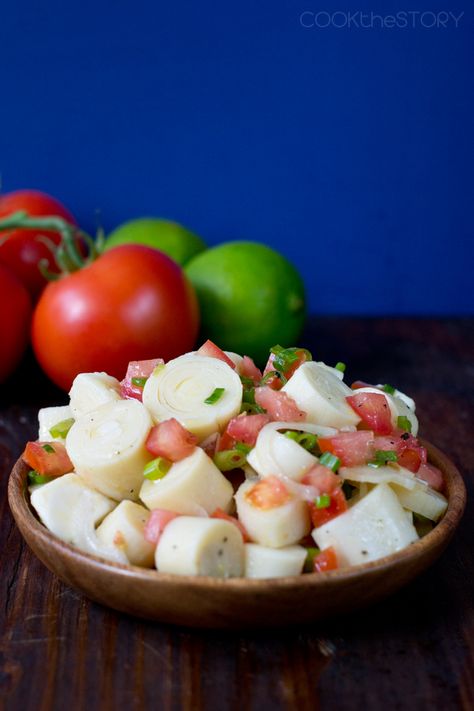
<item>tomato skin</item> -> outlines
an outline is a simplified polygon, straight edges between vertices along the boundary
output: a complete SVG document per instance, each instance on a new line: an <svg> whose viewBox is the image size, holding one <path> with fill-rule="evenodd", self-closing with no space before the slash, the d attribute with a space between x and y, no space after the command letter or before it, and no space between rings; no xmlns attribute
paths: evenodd
<svg viewBox="0 0 474 711"><path fill-rule="evenodd" d="M192 349L197 335L199 320L197 300L193 289L179 266L163 253L141 245L123 245L106 252L90 265L47 286L37 305L32 322L32 343L37 358L45 373L60 387L68 391L75 376L81 372L104 371L120 379L126 371L129 362L160 357L168 360Z"/></svg>
<svg viewBox="0 0 474 711"><path fill-rule="evenodd" d="M340 433L332 438L318 438L318 444L322 452L329 452L338 457L343 466L355 466L366 463L371 458L372 448L374 437L373 432L366 430L353 432Z"/></svg>
<svg viewBox="0 0 474 711"><path fill-rule="evenodd" d="M334 570L338 568L338 562L337 558L336 553L333 547L329 547L315 556L313 563L313 568L314 572L325 572L330 570Z"/></svg>
<svg viewBox="0 0 474 711"><path fill-rule="evenodd" d="M235 369L235 365L233 361L226 355L227 354L209 339L197 350L197 354L204 356L211 357L221 360L231 367L233 369Z"/></svg>
<svg viewBox="0 0 474 711"><path fill-rule="evenodd" d="M51 442L28 442L22 456L23 460L34 470L45 476L57 477L73 471L74 467L67 453L65 445L56 441Z"/></svg>
<svg viewBox="0 0 474 711"><path fill-rule="evenodd" d="M364 392L358 393L356 389L354 395L346 397L346 400L353 410L362 420L366 427L372 430L377 434L384 435L392 433L391 411L386 397L381 393Z"/></svg>
<svg viewBox="0 0 474 711"><path fill-rule="evenodd" d="M151 429L145 444L146 448L156 457L160 456L165 458L172 462L177 462L191 455L198 443L198 438L182 426L175 418L160 422Z"/></svg>
<svg viewBox="0 0 474 711"><path fill-rule="evenodd" d="M341 488L337 488L331 492L331 502L329 507L319 509L314 502L308 502L312 523L315 528L317 528L343 513L348 509L346 498Z"/></svg>
<svg viewBox="0 0 474 711"><path fill-rule="evenodd" d="M38 268L38 264L41 259L48 259L50 263L50 269L53 273L58 271L51 253L47 246L37 239L39 235L45 236L58 245L60 241L60 235L56 232L43 230L18 229L0 233L0 238L7 235L7 239L0 245L0 262L8 266L11 271L16 275L28 290L35 301L47 283ZM76 225L76 221L67 208L54 198L42 192L33 190L20 190L0 196L0 219L18 211L25 211L31 216L60 216L71 224Z"/></svg>
<svg viewBox="0 0 474 711"><path fill-rule="evenodd" d="M26 289L16 276L0 263L0 382L4 381L14 370L18 364L28 344L32 306L30 297Z"/></svg>

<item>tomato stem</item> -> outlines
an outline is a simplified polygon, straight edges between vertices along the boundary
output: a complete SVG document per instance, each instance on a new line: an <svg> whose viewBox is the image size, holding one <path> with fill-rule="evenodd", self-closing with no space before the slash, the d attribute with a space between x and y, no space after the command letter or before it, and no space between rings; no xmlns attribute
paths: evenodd
<svg viewBox="0 0 474 711"><path fill-rule="evenodd" d="M49 260L45 259L40 260L38 267L45 278L49 280L56 280L61 276L69 274L79 270L93 261L98 257L102 250L104 239L103 234L99 234L97 244L90 235L58 216L31 216L25 211L18 211L0 220L0 232L18 229L42 230L58 232L62 239L58 246L47 235L38 235L37 239L47 246L53 256L60 273L56 274L49 269L50 265ZM83 256L78 248L78 240L82 240L87 246L87 256Z"/></svg>

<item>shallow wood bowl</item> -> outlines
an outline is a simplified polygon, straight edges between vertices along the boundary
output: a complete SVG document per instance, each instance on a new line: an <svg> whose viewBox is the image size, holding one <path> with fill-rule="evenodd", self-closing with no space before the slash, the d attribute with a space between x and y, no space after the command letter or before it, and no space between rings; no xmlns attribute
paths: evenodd
<svg viewBox="0 0 474 711"><path fill-rule="evenodd" d="M24 539L38 558L65 583L97 602L128 614L172 624L209 628L234 628L297 624L306 623L365 606L394 592L427 568L440 556L451 538L463 514L466 496L464 483L456 466L438 449L425 442L429 453L429 460L443 471L449 504L445 516L430 533L404 550L376 561L331 572L265 580L238 578L224 580L206 577L177 576L141 568L113 563L82 552L54 536L40 522L30 506L27 485L28 467L19 459L10 476L8 492L11 510Z"/></svg>

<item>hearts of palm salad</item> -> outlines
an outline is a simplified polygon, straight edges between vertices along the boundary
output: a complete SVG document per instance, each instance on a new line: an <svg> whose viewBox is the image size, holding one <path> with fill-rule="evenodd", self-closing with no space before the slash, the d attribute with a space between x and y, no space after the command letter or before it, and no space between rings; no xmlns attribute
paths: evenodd
<svg viewBox="0 0 474 711"><path fill-rule="evenodd" d="M389 384L344 383L345 364L331 366L314 360L307 348L273 346L263 373L249 357L223 351L209 340L197 350L166 362L161 359L131 362L122 382L104 373L82 373L73 381L69 405L40 409L38 441L28 443L22 456L29 470L30 500L41 521L53 534L84 551L114 562L146 567L173 574L265 578L319 573L372 561L405 548L429 531L447 510L442 472L427 461L427 452L417 439L418 423L413 400Z"/></svg>

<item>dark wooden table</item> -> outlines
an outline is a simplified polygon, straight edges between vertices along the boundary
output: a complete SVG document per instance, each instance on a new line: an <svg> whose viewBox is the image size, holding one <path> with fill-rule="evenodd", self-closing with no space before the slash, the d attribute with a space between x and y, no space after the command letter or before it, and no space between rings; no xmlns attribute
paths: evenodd
<svg viewBox="0 0 474 711"><path fill-rule="evenodd" d="M360 378L371 382L389 382L415 396L424 436L442 448L465 473L469 501L461 526L443 557L425 574L395 596L367 610L308 627L234 633L197 631L132 619L92 603L54 578L28 550L12 521L6 497L7 475L27 440L36 436L37 407L66 402L66 396L47 382L29 358L9 382L0 387L0 531L1 575L0 706L14 710L92 709L256 709L360 709L375 711L397 709L474 709L474 319L411 319L313 318L303 339L317 357L331 363L341 360L348 363L348 379Z"/></svg>

